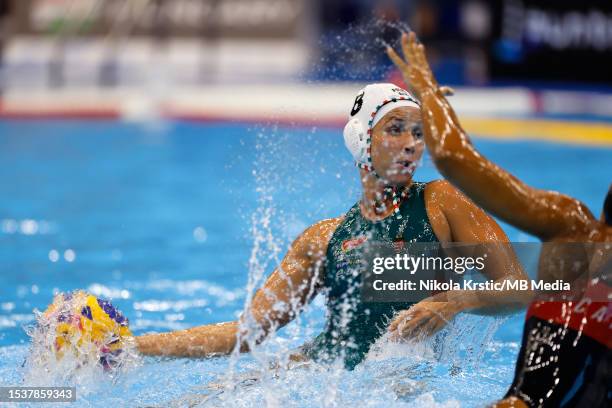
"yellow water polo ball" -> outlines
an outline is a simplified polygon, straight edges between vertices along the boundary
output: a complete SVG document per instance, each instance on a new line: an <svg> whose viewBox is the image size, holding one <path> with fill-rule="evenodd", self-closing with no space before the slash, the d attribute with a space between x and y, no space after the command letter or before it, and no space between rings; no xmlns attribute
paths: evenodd
<svg viewBox="0 0 612 408"><path fill-rule="evenodd" d="M133 336L129 328L128 319L108 301L83 291L57 294L50 306L43 312L41 320L50 326L54 326L54 345L56 358L60 359L68 352L78 355L95 353L104 369L114 367L124 349L129 338Z"/></svg>

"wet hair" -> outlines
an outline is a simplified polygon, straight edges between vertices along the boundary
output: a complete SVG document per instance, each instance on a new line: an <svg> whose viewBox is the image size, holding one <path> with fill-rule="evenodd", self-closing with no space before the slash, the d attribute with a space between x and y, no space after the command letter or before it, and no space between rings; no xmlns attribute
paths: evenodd
<svg viewBox="0 0 612 408"><path fill-rule="evenodd" d="M604 218L605 222L609 225L612 225L612 185L611 185L604 202L603 210Z"/></svg>

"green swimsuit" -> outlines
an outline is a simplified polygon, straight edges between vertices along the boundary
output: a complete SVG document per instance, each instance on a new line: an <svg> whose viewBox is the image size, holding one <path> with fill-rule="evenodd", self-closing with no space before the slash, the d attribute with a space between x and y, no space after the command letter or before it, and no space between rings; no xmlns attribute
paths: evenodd
<svg viewBox="0 0 612 408"><path fill-rule="evenodd" d="M327 321L325 331L304 347L303 351L311 358L320 361L331 361L337 358L342 358L347 369L352 369L361 362L374 342L384 333L391 319L397 311L408 309L413 304L408 302L364 302L361 297L360 250L370 242L434 242L438 241L433 231L426 212L424 195L425 183L414 182L409 188L409 193L400 206L401 220L393 214L381 221L370 221L362 216L358 202L349 210L343 221L335 231L328 245L325 269L324 288L327 292Z"/></svg>

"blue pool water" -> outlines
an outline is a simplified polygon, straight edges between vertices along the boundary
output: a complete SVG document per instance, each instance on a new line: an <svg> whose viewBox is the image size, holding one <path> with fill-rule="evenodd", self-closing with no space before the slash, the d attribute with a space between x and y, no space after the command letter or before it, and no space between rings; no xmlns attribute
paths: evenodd
<svg viewBox="0 0 612 408"><path fill-rule="evenodd" d="M169 123L166 128L148 129L139 125L118 122L72 121L35 122L0 121L0 386L21 384L27 373L22 365L27 356L29 339L22 327L33 322L33 309L44 309L55 292L82 288L112 300L130 319L133 332L164 331L235 319L243 308L249 274L269 273L292 239L310 223L345 212L359 197L358 177L337 129L264 127L233 124ZM316 299L300 321L290 325L253 355L205 360L160 359L149 358L114 382L105 378L93 384L78 384L79 406L189 405L189 401L203 401L204 406L253 406L265 403L271 406L479 406L503 395L511 378L522 327L520 314L504 320L464 315L432 344L405 347L365 363L354 372L318 367L273 374L261 368L275 356L315 335L323 323L322 299ZM612 175L612 149L520 141L504 142L476 139L477 147L486 155L533 186L557 190L582 199L598 215ZM415 177L426 182L439 176L427 158ZM235 373L234 389L214 387L230 369ZM524 241L534 239L503 225L511 240Z"/></svg>

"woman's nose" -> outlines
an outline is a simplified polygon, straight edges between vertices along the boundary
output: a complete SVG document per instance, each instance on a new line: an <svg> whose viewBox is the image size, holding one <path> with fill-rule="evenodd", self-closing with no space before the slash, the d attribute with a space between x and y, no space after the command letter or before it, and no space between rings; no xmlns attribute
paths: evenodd
<svg viewBox="0 0 612 408"><path fill-rule="evenodd" d="M408 146L410 147L405 147L405 153L410 154L414 154L416 151L415 147L413 146Z"/></svg>

